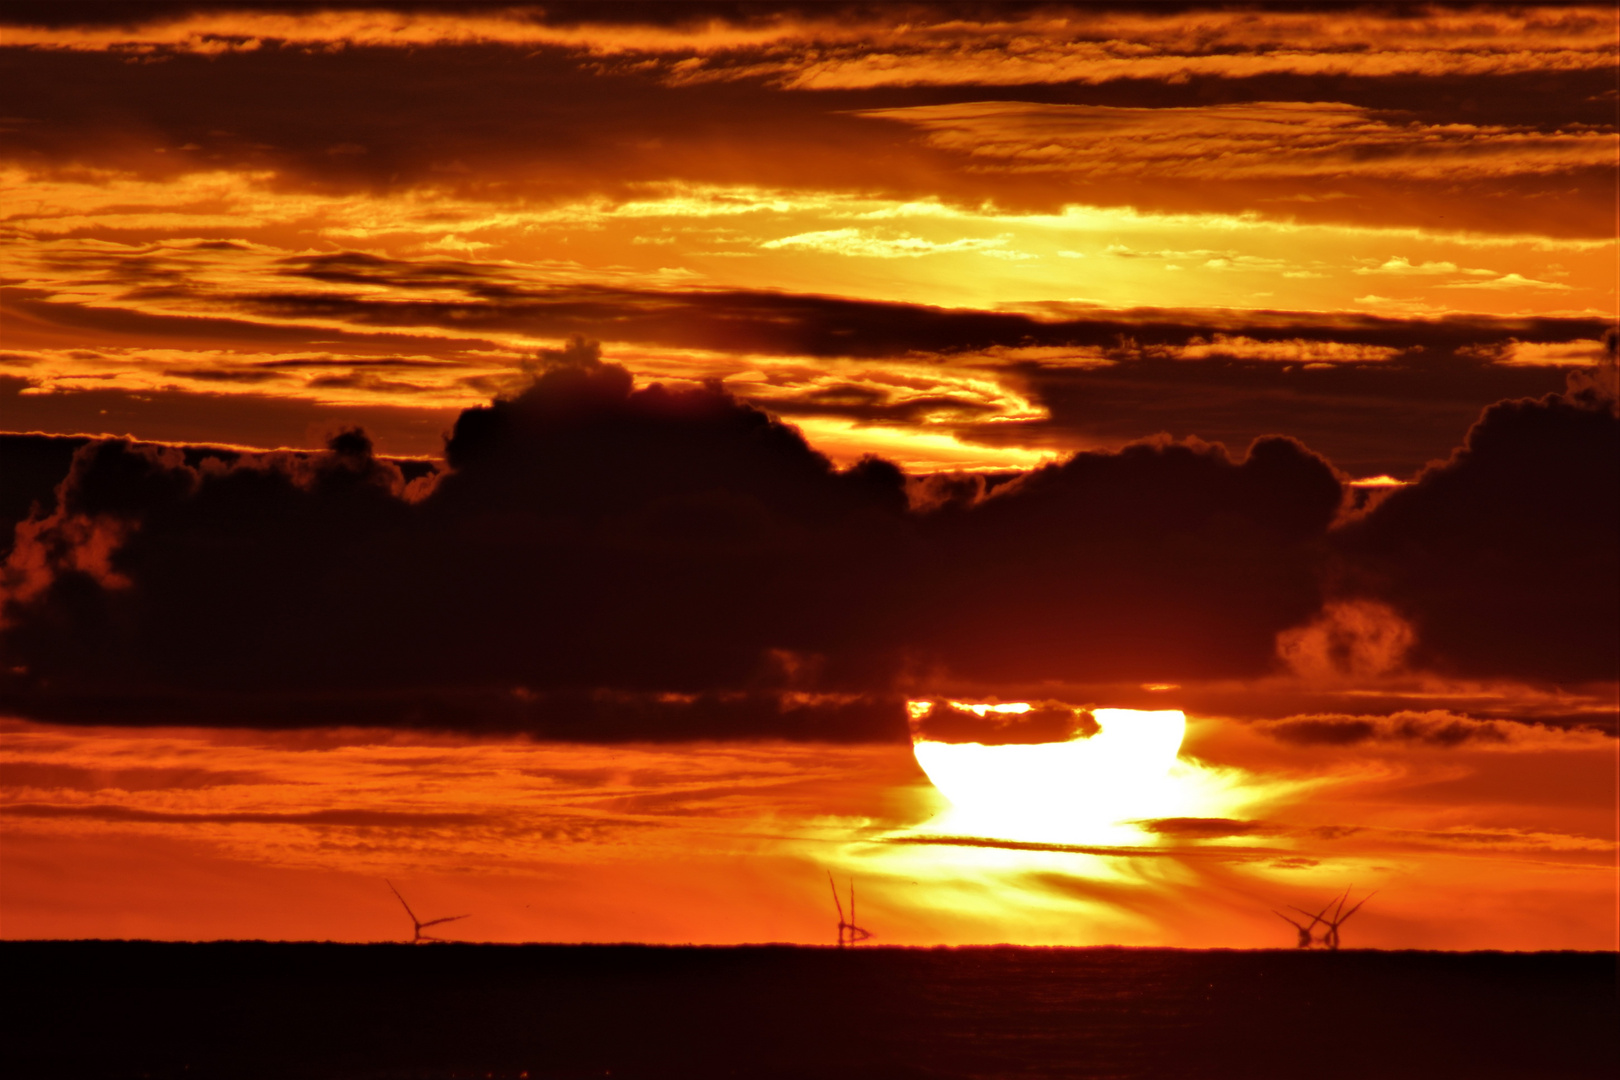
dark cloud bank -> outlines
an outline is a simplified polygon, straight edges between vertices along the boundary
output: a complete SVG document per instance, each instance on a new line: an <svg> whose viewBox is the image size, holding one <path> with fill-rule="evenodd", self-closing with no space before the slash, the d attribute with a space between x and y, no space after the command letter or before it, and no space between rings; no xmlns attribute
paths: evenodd
<svg viewBox="0 0 1620 1080"><path fill-rule="evenodd" d="M1310 622L1330 603L1373 600L1398 612L1415 630L1414 664L1452 676L1558 682L1614 678L1620 604L1620 429L1611 395L1593 388L1491 406L1453 457L1364 512L1348 513L1341 479L1326 461L1290 438L1260 438L1239 459L1217 444L1159 439L1074 458L990 487L975 477L910 478L877 458L838 472L788 426L716 389L633 388L630 375L578 341L519 396L460 414L439 471L379 460L363 432L342 432L325 453L244 455L95 439L78 445L62 485L18 527L6 570L4 711L58 721L289 726L353 722L516 730L572 739L774 736L832 739L905 738L904 699L958 679L1007 685L1249 678L1278 670L1277 635ZM45 476L70 446L13 439L5 453Z"/></svg>

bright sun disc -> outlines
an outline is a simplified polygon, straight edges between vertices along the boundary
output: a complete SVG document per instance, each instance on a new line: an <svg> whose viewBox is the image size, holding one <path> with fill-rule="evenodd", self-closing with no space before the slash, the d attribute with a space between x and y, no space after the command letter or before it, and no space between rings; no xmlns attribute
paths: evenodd
<svg viewBox="0 0 1620 1080"><path fill-rule="evenodd" d="M1061 742L1003 745L939 742L920 738L913 743L916 760L936 788L954 805L950 826L980 834L1027 839L1101 839L1097 830L1123 822L1176 812L1177 792L1171 776L1185 731L1185 715L1178 710L1097 709L1093 714L1100 728L1096 734Z"/></svg>

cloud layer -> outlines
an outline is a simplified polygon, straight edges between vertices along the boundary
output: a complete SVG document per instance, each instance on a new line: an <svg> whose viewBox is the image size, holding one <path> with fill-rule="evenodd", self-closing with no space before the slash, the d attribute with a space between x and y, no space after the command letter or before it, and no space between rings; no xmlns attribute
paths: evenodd
<svg viewBox="0 0 1620 1080"><path fill-rule="evenodd" d="M1593 316L1406 315L1392 301L1366 313L1035 304L989 310L634 278L600 280L578 267L539 267L452 257L394 258L356 251L295 253L264 245L188 241L135 245L65 240L45 246L1 297L12 331L0 360L13 429L139 435L171 441L314 447L339 422L362 423L386 452L434 456L457 410L520 386L536 346L575 334L602 335L638 376L689 386L719 377L736 396L801 424L843 461L875 449L913 467L1027 467L1039 455L1119 445L1162 432L1243 447L1264 433L1292 433L1356 476L1409 476L1451 450L1460 432L1493 400L1555 391L1569 370L1603 362L1603 321ZM1116 245L1085 273L1101 277L1180 259L1242 274L1246 256L1225 251L1145 251ZM1488 273L1446 263L1426 281ZM1410 261L1392 259L1355 270L1395 274Z"/></svg>
<svg viewBox="0 0 1620 1080"><path fill-rule="evenodd" d="M500 202L519 192L543 200L597 193L624 198L649 181L770 185L1055 208L1078 194L1101 204L1423 225L1444 214L1453 228L1603 237L1590 218L1612 199L1613 116L1603 103L1616 52L1603 8L1388 11L1117 11L1086 6L1003 12L948 5L690 10L645 4L615 15L594 7L501 10L147 8L105 20L78 4L83 22L16 4L6 14L5 61L27 109L9 121L7 157L51 174L85 167L173 179L205 168L266 173L301 189L446 188ZM1306 200L1266 179L1325 177L1334 187ZM920 138L896 137L896 118L918 129Z"/></svg>
<svg viewBox="0 0 1620 1080"><path fill-rule="evenodd" d="M766 732L855 739L900 731L897 701L953 683L1055 697L1054 685L1216 684L1267 678L1317 690L1418 693L1411 679L1605 680L1614 521L1600 509L1612 436L1613 202L1613 25L1605 9L1190 9L597 5L528 7L335 4L318 9L239 5L7 6L0 60L20 106L3 123L6 475L8 701L34 716L226 716L231 722L302 723L353 713L401 723L493 724L594 738Z"/></svg>
<svg viewBox="0 0 1620 1080"><path fill-rule="evenodd" d="M997 484L976 477L915 479L877 458L838 471L790 428L718 389L635 388L631 375L581 340L550 355L527 391L460 414L439 472L380 461L361 431L337 434L325 454L212 455L115 440L82 444L58 493L19 525L6 569L7 707L36 717L297 725L357 719L430 726L496 726L583 739L764 735L844 739L902 737L902 697L958 679L983 684L1251 679L1287 670L1317 681L1375 678L1411 666L1444 674L1576 682L1613 678L1616 520L1607 492L1620 444L1612 398L1593 390L1491 407L1452 459L1335 526L1350 504L1339 473L1293 439L1261 438L1237 461L1218 445L1161 439L1074 457Z"/></svg>

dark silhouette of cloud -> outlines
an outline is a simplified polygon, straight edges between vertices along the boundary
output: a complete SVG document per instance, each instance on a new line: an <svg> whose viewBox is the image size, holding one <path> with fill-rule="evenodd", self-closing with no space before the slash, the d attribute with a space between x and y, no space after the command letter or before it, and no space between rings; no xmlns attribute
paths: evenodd
<svg viewBox="0 0 1620 1080"><path fill-rule="evenodd" d="M285 726L360 723L515 730L579 740L773 737L850 740L906 738L904 700L950 680L988 686L1252 679L1282 670L1278 647L1305 677L1342 678L1335 665L1411 666L1478 677L1596 680L1613 677L1615 576L1615 417L1611 401L1592 389L1491 407L1452 459L1345 521L1346 493L1331 464L1288 437L1260 438L1238 459L1220 445L1159 438L988 481L915 480L875 457L839 471L788 426L712 384L688 390L644 386L581 338L536 358L528 390L461 413L445 445L446 470L381 460L363 430L339 430L323 453L243 453L91 439L78 446L52 499L32 499L5 566L3 704L17 716L80 721ZM1042 707L991 741L1034 741L1084 732L1084 717ZM937 736L960 741L984 724L956 724L941 708ZM24 442L40 474L65 447ZM1357 742L1361 730L1300 731L1298 737ZM1321 673L1300 664L1319 638ZM1448 733L1423 729L1412 736L1444 744Z"/></svg>
<svg viewBox="0 0 1620 1080"><path fill-rule="evenodd" d="M1270 831L1264 822L1223 818L1202 818L1184 817L1155 819L1139 823L1153 833L1182 839L1196 840L1248 835L1262 831Z"/></svg>
<svg viewBox="0 0 1620 1080"><path fill-rule="evenodd" d="M1100 731L1100 726L1090 712L1076 709L1061 702L1041 702L1023 713L988 713L983 716L948 702L936 702L924 716L912 718L911 728L914 739L951 743L977 743L987 745L1034 744L1057 742L1089 737Z"/></svg>
<svg viewBox="0 0 1620 1080"><path fill-rule="evenodd" d="M1117 454L1086 453L1029 474L967 510L949 506L923 522L930 543L916 585L938 648L952 670L968 678L1177 681L1186 678L1260 675L1273 664L1276 629L1300 622L1320 605L1314 554L1344 496L1330 465L1292 439L1270 437L1256 441L1240 464L1218 446L1164 439L1133 444Z"/></svg>
<svg viewBox="0 0 1620 1080"><path fill-rule="evenodd" d="M1260 730L1279 741L1300 746L1351 746L1374 742L1387 743L1407 743L1440 747L1508 743L1511 732L1536 730L1537 726L1448 714L1403 712L1384 717L1332 715L1310 716L1263 723Z"/></svg>
<svg viewBox="0 0 1620 1080"><path fill-rule="evenodd" d="M564 736L670 737L726 733L869 734L881 727L861 694L824 698L786 693L815 677L873 688L860 622L837 609L880 591L884 549L907 524L903 475L877 460L838 472L790 429L716 391L632 390L629 374L581 346L549 360L527 394L463 413L446 448L453 474L410 487L398 466L377 459L362 432L340 432L324 455L270 454L187 462L181 450L109 439L78 449L53 509L21 524L8 567L7 654L22 661L5 696L26 714L282 724L376 718L398 723L533 725Z"/></svg>
<svg viewBox="0 0 1620 1080"><path fill-rule="evenodd" d="M86 437L69 437L21 434L0 434L0 458L5 462L0 471L0 533L0 549L9 550L16 525L33 514L45 518L55 510L55 489L67 474L75 453L90 440Z"/></svg>
<svg viewBox="0 0 1620 1080"><path fill-rule="evenodd" d="M1452 458L1429 469L1414 484L1393 492L1334 536L1343 559L1344 593L1379 597L1412 623L1416 665L1468 677L1512 676L1567 681L1613 679L1620 664L1620 425L1612 389L1605 391L1598 380L1582 379L1572 392L1531 400L1504 401L1487 409Z"/></svg>
<svg viewBox="0 0 1620 1080"><path fill-rule="evenodd" d="M1341 489L1327 465L1287 439L1262 441L1238 464L1217 447L1161 441L1088 456L997 486L977 504L913 512L901 471L875 458L839 472L788 427L717 389L633 388L630 375L579 341L542 359L529 391L462 413L445 447L450 472L409 479L357 430L338 433L325 454L206 455L112 439L84 443L54 501L20 524L7 569L7 704L22 715L272 724L360 722L519 727L575 738L662 738L747 734L842 738L904 737L901 695L908 679L940 666L972 673L1257 673L1271 664L1271 637L1315 608L1309 550L1336 511Z"/></svg>
<svg viewBox="0 0 1620 1080"><path fill-rule="evenodd" d="M0 433L0 458L6 466L0 470L0 552L9 552L15 536L15 526L31 516L48 517L56 510L58 486L68 474L76 452L96 439L87 435L48 435L36 433ZM193 469L209 458L226 465L236 463L245 453L237 448L202 445L174 446ZM408 482L427 477L438 470L439 463L417 459L398 459L390 462ZM351 430L330 419L323 425L328 432ZM0 393L4 393L6 379L0 376ZM308 458L308 454L293 452L293 457Z"/></svg>

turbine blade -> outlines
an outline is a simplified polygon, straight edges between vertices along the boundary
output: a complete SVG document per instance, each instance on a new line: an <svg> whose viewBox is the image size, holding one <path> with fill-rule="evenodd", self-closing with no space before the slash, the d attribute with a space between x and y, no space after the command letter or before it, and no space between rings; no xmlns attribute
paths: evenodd
<svg viewBox="0 0 1620 1080"><path fill-rule="evenodd" d="M1324 921L1321 913L1315 914L1305 910L1289 905L1291 909L1296 911L1303 915L1308 916L1311 920L1310 926L1314 926L1316 923ZM1326 907L1322 910L1325 914Z"/></svg>
<svg viewBox="0 0 1620 1080"><path fill-rule="evenodd" d="M1365 897L1340 918L1335 925L1341 924L1346 921L1363 905L1376 893L1370 893Z"/></svg>
<svg viewBox="0 0 1620 1080"><path fill-rule="evenodd" d="M423 928L440 924L467 918L471 915L469 914L445 917L427 921L420 924Z"/></svg>
<svg viewBox="0 0 1620 1080"><path fill-rule="evenodd" d="M844 917L840 900L837 894L835 884L829 870L828 875L829 881L835 905L838 911L840 926L844 925Z"/></svg>
<svg viewBox="0 0 1620 1080"><path fill-rule="evenodd" d="M397 889L385 878L385 882L404 907L414 924L421 925L407 903Z"/></svg>
<svg viewBox="0 0 1620 1080"><path fill-rule="evenodd" d="M1302 930L1306 929L1306 927L1287 916L1273 909L1274 914L1296 928Z"/></svg>

